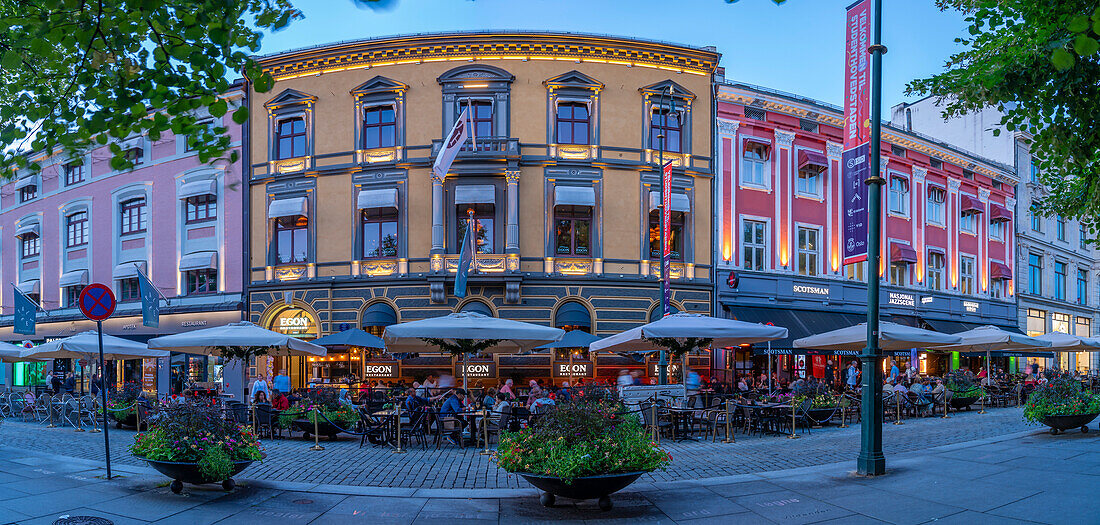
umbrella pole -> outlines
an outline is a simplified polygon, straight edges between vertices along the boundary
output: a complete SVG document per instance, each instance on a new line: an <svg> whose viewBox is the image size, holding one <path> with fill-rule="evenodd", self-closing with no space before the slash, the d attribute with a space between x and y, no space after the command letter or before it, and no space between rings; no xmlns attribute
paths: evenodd
<svg viewBox="0 0 1100 525"><path fill-rule="evenodd" d="M468 353L463 353L463 388L468 390L468 365L467 367L468 359Z"/></svg>

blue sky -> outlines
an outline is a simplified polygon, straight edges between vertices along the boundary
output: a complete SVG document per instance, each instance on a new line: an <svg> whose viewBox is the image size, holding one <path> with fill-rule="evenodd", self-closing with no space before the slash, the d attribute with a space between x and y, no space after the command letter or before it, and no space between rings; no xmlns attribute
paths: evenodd
<svg viewBox="0 0 1100 525"><path fill-rule="evenodd" d="M337 41L398 34L454 30L511 29L576 31L620 35L668 41L698 46L715 45L721 53L727 79L778 89L839 105L842 101L843 28L845 8L853 0L791 0L779 7L770 0L741 0L733 5L721 0L387 0L382 8L368 9L359 7L351 0L293 0L306 17L280 32L264 36L262 54ZM962 48L953 39L964 34L966 26L958 12L939 12L930 0L897 0L884 2L883 42L890 48L883 65L883 113L888 120L890 106L906 100L903 87L910 80L939 72L948 57Z"/></svg>

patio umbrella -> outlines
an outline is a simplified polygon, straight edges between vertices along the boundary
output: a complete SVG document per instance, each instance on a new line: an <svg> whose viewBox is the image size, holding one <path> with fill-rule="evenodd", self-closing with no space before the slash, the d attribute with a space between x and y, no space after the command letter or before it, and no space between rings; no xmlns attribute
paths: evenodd
<svg viewBox="0 0 1100 525"><path fill-rule="evenodd" d="M41 361L41 359L30 357L21 357L22 353L28 349L8 343L0 342L0 363L10 363L36 361Z"/></svg>
<svg viewBox="0 0 1100 525"><path fill-rule="evenodd" d="M357 328L352 328L347 330L321 337L310 342L313 344L326 347L353 347L368 348L385 349L385 343L381 338Z"/></svg>
<svg viewBox="0 0 1100 525"><path fill-rule="evenodd" d="M646 352L668 348L656 343L655 339L673 339L678 344L691 346L726 347L783 339L788 336L788 329L781 327L680 312L663 317L656 321L627 330L592 343L589 347L590 351L606 350L620 352ZM685 356L693 348L689 348L683 352ZM686 366L682 370L686 375Z"/></svg>
<svg viewBox="0 0 1100 525"><path fill-rule="evenodd" d="M889 322L879 322L879 348L885 351L932 347L960 343L962 338L956 336ZM810 348L822 350L860 350L866 346L867 334L867 323L860 324L802 338L795 340L793 344L794 348Z"/></svg>
<svg viewBox="0 0 1100 525"><path fill-rule="evenodd" d="M238 322L225 325L164 336L149 340L148 345L151 349L169 350L182 353L219 356L223 347L262 348L273 354L296 356L325 356L327 352L324 347L287 335L268 330L249 322Z"/></svg>
<svg viewBox="0 0 1100 525"><path fill-rule="evenodd" d="M581 330L572 330L567 332L560 340L535 347L535 350L549 350L561 348L568 349L582 348L588 349L591 343L600 340L599 337ZM570 370L572 370L574 352L569 352L569 360Z"/></svg>
<svg viewBox="0 0 1100 525"><path fill-rule="evenodd" d="M95 331L85 331L69 337L42 344L30 349L23 349L20 358L45 359L86 359L92 362L98 358L99 350L99 334ZM146 344L114 336L102 334L104 360L121 360L169 357L169 352L149 349Z"/></svg>
<svg viewBox="0 0 1100 525"><path fill-rule="evenodd" d="M434 318L425 319L386 326L384 334L387 349L391 352L417 352L430 348L450 349L455 347L472 348L485 353L515 353L525 351L537 345L561 339L565 334L564 330L535 324L487 316L476 312L465 311ZM469 352L463 352L464 363ZM466 382L464 365L464 387Z"/></svg>
<svg viewBox="0 0 1100 525"><path fill-rule="evenodd" d="M995 326L987 325L954 334L960 338L961 342L936 347L935 350L946 351L975 352L985 352L986 356L985 368L987 377L989 376L989 367L990 355L992 351L1012 350L1030 350L1038 348L1046 348L1051 346L1050 342L1027 336L1019 333L1007 331Z"/></svg>
<svg viewBox="0 0 1100 525"><path fill-rule="evenodd" d="M1100 351L1100 339L1087 337L1081 337L1063 333L1055 332L1051 332L1035 337L1037 340L1049 342L1050 346L1049 350L1055 352L1077 352Z"/></svg>

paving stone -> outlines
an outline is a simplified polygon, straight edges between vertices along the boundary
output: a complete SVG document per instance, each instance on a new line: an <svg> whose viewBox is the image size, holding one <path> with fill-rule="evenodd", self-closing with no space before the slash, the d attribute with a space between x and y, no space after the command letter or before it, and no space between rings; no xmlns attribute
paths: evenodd
<svg viewBox="0 0 1100 525"><path fill-rule="evenodd" d="M747 512L745 508L720 495L701 487L695 488L663 491L646 493L646 498L650 501L667 516L675 521L714 517Z"/></svg>
<svg viewBox="0 0 1100 525"><path fill-rule="evenodd" d="M799 493L788 491L781 491L733 498L735 502L752 512L776 522L787 524L801 524L812 523L851 515L853 512L812 498Z"/></svg>

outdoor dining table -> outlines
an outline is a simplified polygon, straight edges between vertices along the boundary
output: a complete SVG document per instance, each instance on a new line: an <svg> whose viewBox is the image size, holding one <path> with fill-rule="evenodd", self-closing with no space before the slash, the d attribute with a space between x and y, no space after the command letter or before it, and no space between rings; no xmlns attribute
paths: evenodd
<svg viewBox="0 0 1100 525"><path fill-rule="evenodd" d="M748 410L746 425L746 429L751 425L752 421L768 413L772 413L777 417L790 417L792 405L788 403L776 403L748 404L740 403L734 405L740 409L743 408ZM783 434L780 432L774 432L777 434ZM792 427L792 432L795 430Z"/></svg>
<svg viewBox="0 0 1100 525"><path fill-rule="evenodd" d="M697 439L692 434L692 419L696 409L688 407L679 407L671 406L664 409L672 421L674 440L678 442Z"/></svg>

